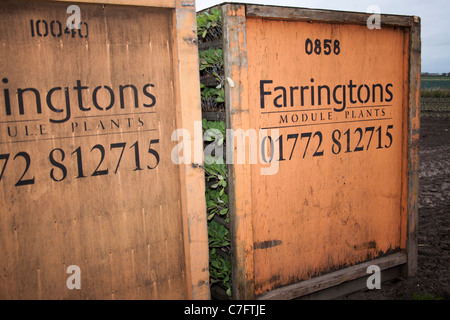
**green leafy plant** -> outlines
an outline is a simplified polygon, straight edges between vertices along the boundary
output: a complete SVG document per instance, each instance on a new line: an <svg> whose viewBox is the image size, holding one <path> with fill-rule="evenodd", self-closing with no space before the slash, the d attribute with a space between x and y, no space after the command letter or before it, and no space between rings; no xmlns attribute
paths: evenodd
<svg viewBox="0 0 450 320"><path fill-rule="evenodd" d="M213 107L219 104L224 102L224 92L223 88L218 89L213 87L207 87L203 84L200 85L201 91L201 96L202 106L207 108L208 107Z"/></svg>
<svg viewBox="0 0 450 320"><path fill-rule="evenodd" d="M226 179L227 181L227 171L226 164L222 163L216 163L211 157L210 163L205 162L204 164L207 182L213 180L214 183L210 186L212 189L216 189L220 187L225 188L226 188L227 184Z"/></svg>
<svg viewBox="0 0 450 320"><path fill-rule="evenodd" d="M220 284L225 290L228 296L231 296L231 262L225 257L231 251L230 246L230 236L228 227L226 226L229 222L228 205L228 196L226 192L227 186L227 167L222 158L217 159L211 156L205 156L204 162L205 178L207 184L205 193L207 210L208 228L208 236L210 252L210 280L211 284ZM202 127L204 131L204 137L205 143L215 143L220 146L225 145L226 124L222 121L209 121L203 118Z"/></svg>
<svg viewBox="0 0 450 320"><path fill-rule="evenodd" d="M217 78L219 77L218 72L222 72L223 68L223 51L220 49L211 48L206 50L199 52L199 64L200 62L199 69L201 71L206 71Z"/></svg>
<svg viewBox="0 0 450 320"><path fill-rule="evenodd" d="M221 283L225 287L227 295L231 297L231 262L220 253L229 251L230 240L229 231L225 226L213 220L208 223L208 229L210 253L210 271L211 283Z"/></svg>
<svg viewBox="0 0 450 320"><path fill-rule="evenodd" d="M208 226L208 237L210 254L209 267L211 284L217 284L226 289L227 296L231 296L231 262L227 256L231 252L229 230L227 226L229 222L227 186L227 167L221 155L213 154L204 158L204 164L206 188L205 195L206 199ZM221 11L216 7L203 12L197 16L197 31L199 43L215 42L210 48L199 52L199 68L201 79L201 98L203 111L214 111L223 107L225 101L223 59L223 51L218 46L222 37ZM218 147L225 147L226 130L225 121L208 121L204 119L202 123L205 144L213 144Z"/></svg>
<svg viewBox="0 0 450 320"><path fill-rule="evenodd" d="M226 126L224 121L209 121L203 118L202 123L202 127L204 131L206 134L205 140L206 142L210 142L215 141L215 138L221 136L221 140L217 141L218 146L221 146L224 142L224 140L226 136Z"/></svg>
<svg viewBox="0 0 450 320"><path fill-rule="evenodd" d="M214 220L213 220L208 223L209 247L212 248L218 248L225 247L229 245L230 245L229 230L223 225Z"/></svg>
<svg viewBox="0 0 450 320"><path fill-rule="evenodd" d="M207 119L203 119L202 122L202 129L205 130L211 129L215 129L219 130L222 134L224 136L225 136L226 130L226 125L224 121L208 121Z"/></svg>
<svg viewBox="0 0 450 320"><path fill-rule="evenodd" d="M230 235L227 227L213 219L216 215L227 218L223 221L228 222L228 195L224 192L225 188L218 191L206 187L206 199L208 215L208 240L210 253L209 258L209 262L210 280L211 284L220 283L225 289L228 296L231 296L231 264L229 259L225 258L223 253L228 254L230 251Z"/></svg>
<svg viewBox="0 0 450 320"><path fill-rule="evenodd" d="M205 11L197 16L197 34L199 39L205 39L211 41L215 39L220 37L222 34L221 10L217 8L212 8Z"/></svg>
<svg viewBox="0 0 450 320"><path fill-rule="evenodd" d="M201 94L202 106L207 108L211 108L219 104L224 103L224 90L223 85L224 81L223 70L223 54L221 49L210 49L199 52L199 66L200 74L207 77L213 77L217 83L213 86L209 87L204 84L200 85L201 90Z"/></svg>
<svg viewBox="0 0 450 320"><path fill-rule="evenodd" d="M217 253L217 248L213 248L209 250L210 264L210 279L212 284L221 283L225 287L227 296L231 296L231 264L229 260L223 257Z"/></svg>
<svg viewBox="0 0 450 320"><path fill-rule="evenodd" d="M223 66L223 51L220 49L211 48L206 50L199 52L199 68L201 77L212 77L216 82L213 87L209 88L217 90L217 96L223 99L219 102L224 102L223 98L224 92L223 87L224 83ZM201 88L204 92L207 87L204 85Z"/></svg>
<svg viewBox="0 0 450 320"><path fill-rule="evenodd" d="M225 96L224 98L225 93L223 88L221 88L217 93L216 102L220 103L224 103L225 101Z"/></svg>
<svg viewBox="0 0 450 320"><path fill-rule="evenodd" d="M223 217L225 217L225 221L227 222L229 221L227 216L228 210L228 195L223 191L226 189L221 189L220 191L207 188L206 191L206 203L208 215L208 220L210 220L216 215Z"/></svg>
<svg viewBox="0 0 450 320"><path fill-rule="evenodd" d="M225 101L224 97L225 93L223 88L225 79L224 76L223 53L222 49L218 48L217 40L222 39L222 33L221 12L219 8L212 8L203 12L197 16L197 31L199 43L205 43L216 40L216 44L208 49L199 51L199 69L202 83L201 90L202 110L207 111L214 111L222 108Z"/></svg>

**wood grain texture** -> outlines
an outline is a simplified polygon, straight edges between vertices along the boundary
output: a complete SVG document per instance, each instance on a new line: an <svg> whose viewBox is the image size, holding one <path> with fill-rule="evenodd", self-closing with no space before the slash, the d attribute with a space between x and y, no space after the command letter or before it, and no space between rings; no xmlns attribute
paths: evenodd
<svg viewBox="0 0 450 320"><path fill-rule="evenodd" d="M104 0L100 3L111 5L119 5L140 6L159 7L166 8L173 8L181 6L181 0ZM95 0L77 0L78 3L99 3L99 1ZM67 2L66 0L51 0L56 1ZM38 0L30 0L33 1L40 1Z"/></svg>
<svg viewBox="0 0 450 320"><path fill-rule="evenodd" d="M409 58L409 97L408 144L408 176L407 180L408 190L408 203L407 236L406 251L408 255L408 261L404 273L408 276L414 276L417 271L417 262L418 248L417 239L418 217L419 177L418 179L419 167L419 149L420 127L420 86L421 64L421 43L420 32L421 28L420 19L416 19L410 33Z"/></svg>
<svg viewBox="0 0 450 320"><path fill-rule="evenodd" d="M230 230L233 252L232 271L233 299L252 299L254 294L253 281L253 241L251 180L249 177L251 168L247 160L246 164L228 165L230 208ZM223 37L224 67L225 76L233 81L235 87L231 87L228 83L225 87L225 102L227 121L227 128L248 130L250 126L248 96L248 85L245 6L229 4L222 7ZM233 152L227 158L237 161L238 145L234 140L227 139L227 152Z"/></svg>
<svg viewBox="0 0 450 320"><path fill-rule="evenodd" d="M363 262L393 250L400 250L401 224L402 139L403 101L403 61L404 34L402 30L384 29L372 33L364 26L279 21L248 18L247 23L247 37L250 111L251 127L257 130L277 127L284 136L321 131L323 156L313 157L314 150L318 148L318 138L311 139L310 145L312 149L303 154L307 139L299 139L291 159L280 163L279 171L276 175L264 176L260 174L260 165L252 165L252 198L259 200L252 203L253 242L258 243L275 240L282 243L276 247L254 251L255 287L257 295L282 285L311 278L330 271ZM263 111L260 107L260 80L272 80L265 90L272 90L276 87L326 85L332 88L352 81L356 84L393 84L392 92L394 100L384 108L385 116L378 115L367 116L363 104L348 105L346 111L340 113L332 111L332 120L281 123L280 116L305 115L311 118L314 113L329 112L315 110L328 107L326 103L313 107L307 97L303 109L298 98L293 107L289 105L278 110L303 110L298 112L278 113L271 103L280 91L267 97L267 106ZM376 127L385 128L392 124L393 143L389 149L367 149L368 137L362 138L361 143L365 146L361 152L353 152L359 135L353 135L351 148L336 155L332 153L335 130L356 132L357 128ZM306 38L317 39L338 38L341 44L341 53L337 55L305 55L304 42ZM283 146L290 145L284 158L289 159L293 142L285 140Z"/></svg>
<svg viewBox="0 0 450 320"><path fill-rule="evenodd" d="M406 263L407 258L405 254L397 253L392 255L349 267L348 268L331 273L298 283L285 287L273 290L258 297L258 300L289 300L331 288L364 277L368 277L367 270L369 266L374 265L378 266L381 271L387 270Z"/></svg>
<svg viewBox="0 0 450 320"><path fill-rule="evenodd" d="M195 49L186 49L182 37L188 34L192 37L195 12L180 10L175 18L175 9L88 4L80 4L82 19L89 27L89 37L81 37L78 31L58 34L58 22L65 24L67 3L12 1L1 1L0 22L2 47L0 73L3 79L0 107L0 155L10 155L7 165L2 158L0 165L6 167L0 183L0 299L173 299L208 298L208 291L199 282L207 278L207 272L197 270L208 265L206 239L204 197L191 198L192 186L204 184L202 173L191 174L171 161L171 151L176 143L169 138L177 127L200 120L199 109L198 72L192 71L197 64ZM66 285L68 265L78 265L81 270L81 289L69 290ZM34 88L39 93L42 110L38 109L34 91L22 93L25 114L19 114L20 106L18 89ZM13 157L18 154L29 154L30 166L23 180L34 182L16 186L26 167L26 156ZM7 111L4 89L10 91L11 115ZM53 28L46 34L44 21ZM190 254L196 254L195 262L187 260ZM34 21L34 35L30 29L30 20ZM198 203L186 203L187 198Z"/></svg>
<svg viewBox="0 0 450 320"><path fill-rule="evenodd" d="M180 72L175 85L180 87L177 106L179 105L178 119L179 123L178 127L190 132L190 137L183 137L183 141L187 142L192 146L191 155L192 162L181 166L181 187L183 207L184 238L187 267L189 274L189 298L197 300L210 299L209 282L209 256L205 196L205 180L203 166L203 143L201 127L201 117L200 84L198 72L198 56L196 15L194 7L178 7L176 11L176 35L178 52L174 61Z"/></svg>
<svg viewBox="0 0 450 320"><path fill-rule="evenodd" d="M254 5L247 5L247 17L257 17L275 19L290 19L300 21L302 20L307 21L321 22L338 23L361 24L366 25L367 21L371 14L367 13L363 13L339 11L301 8L268 6ZM407 16L391 15L381 14L380 16L381 26L411 26L413 22L413 17Z"/></svg>
<svg viewBox="0 0 450 320"><path fill-rule="evenodd" d="M262 164L229 166L230 178L230 202L232 222L234 297L245 298L263 297L282 288L288 292L296 283L308 283L329 274L337 275L335 286L347 280L345 274L351 274L352 268L381 257L400 257L397 265L406 264L405 252L412 248L410 265L414 265L415 204L417 188L411 168L416 168L415 150L411 151L411 131L416 136L419 125L417 121L417 70L411 85L411 64L417 69L417 56L413 57L410 47L421 48L416 35L410 45L410 33L417 17L382 15L382 30L371 30L366 27L367 14L251 5L225 4L223 8L225 70L236 86L226 90L227 128L249 130L278 130L284 137L284 158L276 175L261 175ZM312 87L339 88L350 83L362 88L390 85L392 100L372 92L365 102L356 102L347 94L347 109L340 114L334 104L326 101L326 94L313 97ZM362 134L358 143L350 133L372 129L386 130L388 126L393 138L388 144L368 147L368 136ZM305 53L305 40L309 38L315 46L315 40L339 40L339 54ZM332 139L337 131L346 135L351 146L364 143L364 148L335 153ZM307 143L300 138L300 134L312 137L319 130L323 139L318 147L311 138L311 144L325 152L313 155L314 150L305 150ZM242 11L245 5L247 16L236 19L236 11ZM311 96L298 97L299 90L310 90ZM379 116L367 111L379 108ZM297 147L294 152L295 134ZM293 292L291 298L300 293Z"/></svg>

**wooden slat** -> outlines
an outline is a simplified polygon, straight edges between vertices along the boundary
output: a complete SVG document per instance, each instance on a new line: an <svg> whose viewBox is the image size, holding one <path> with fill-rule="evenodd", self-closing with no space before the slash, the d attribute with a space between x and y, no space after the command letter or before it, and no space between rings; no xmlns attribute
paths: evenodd
<svg viewBox="0 0 450 320"><path fill-rule="evenodd" d="M199 50L204 50L212 48L221 48L222 46L222 39L219 40L218 40L207 42L199 43Z"/></svg>
<svg viewBox="0 0 450 320"><path fill-rule="evenodd" d="M189 283L191 287L188 292L191 299L210 299L209 282L209 255L206 216L204 173L202 164L203 146L201 127L201 112L200 85L198 69L198 53L196 28L192 27L196 25L196 13L193 7L176 8L175 18L176 22L177 55L174 59L179 69L179 79L180 93L178 97L181 108L178 118L179 128L185 129L191 135L187 137L183 137L183 141L192 146L190 159L194 163L181 164L181 174L183 207L184 239ZM192 75L197 75L197 81L192 81Z"/></svg>
<svg viewBox="0 0 450 320"><path fill-rule="evenodd" d="M356 279L345 282L337 286L332 287L303 296L299 297L298 300L330 300L343 297L350 294L354 293L358 291L368 291L367 284L367 278L371 275L366 275L368 276ZM401 272L402 265L390 268L382 271L381 274L381 290L383 290L384 283L397 279L401 276L402 270ZM354 299L351 296L350 299Z"/></svg>
<svg viewBox="0 0 450 320"><path fill-rule="evenodd" d="M409 145L409 108L403 106L402 115L402 155L403 153L401 168L402 166L401 201L401 223L400 227L401 231L400 240L401 248L406 250L407 235L408 207L408 175L409 165L407 156ZM403 51L409 54L404 54L403 63L403 90L402 99L407 106L409 99L409 68L410 28L405 28L404 32L405 32Z"/></svg>
<svg viewBox="0 0 450 320"><path fill-rule="evenodd" d="M277 19L289 19L336 23L366 24L371 14L365 13L312 9L300 8L282 7L255 5L247 5L247 17L261 17ZM413 21L413 17L406 16L390 15L381 14L381 26L411 26Z"/></svg>
<svg viewBox="0 0 450 320"><path fill-rule="evenodd" d="M202 117L210 121L226 121L226 116L225 112L224 112L218 111L220 112L202 112Z"/></svg>
<svg viewBox="0 0 450 320"><path fill-rule="evenodd" d="M409 68L409 107L408 150L408 178L407 182L408 188L408 208L407 231L407 237L406 248L408 256L408 262L405 271L405 276L414 276L417 271L417 257L418 253L417 236L418 212L419 180L418 178L419 164L419 148L420 108L420 89L421 59L420 20L417 16L414 25L411 29L410 37Z"/></svg>
<svg viewBox="0 0 450 320"><path fill-rule="evenodd" d="M177 2L182 1L180 0L125 0L104 0L100 1L96 0L78 0L75 2L82 3L96 3L96 4L100 3L112 5L121 5L140 6L161 7L170 8L174 8L177 6ZM58 1L67 2L66 0L51 0L54 1Z"/></svg>
<svg viewBox="0 0 450 320"><path fill-rule="evenodd" d="M254 276L253 261L253 252L251 198L251 181L250 177L251 169L249 164L228 165L229 184L231 239L233 251L232 271L233 299L252 299L254 292L253 280ZM222 7L223 34L224 66L225 78L230 78L234 83L234 87L230 87L228 81L225 87L225 95L227 122L227 128L241 128L245 131L250 127L248 96L248 85L246 39L245 6L227 4ZM237 154L236 146L233 146L234 141L227 140L227 149ZM227 155L228 160L234 155Z"/></svg>
<svg viewBox="0 0 450 320"><path fill-rule="evenodd" d="M401 253L397 253L389 256L377 259L328 274L295 284L273 290L258 297L259 300L285 300L293 299L329 288L363 277L369 276L367 273L367 268L371 265L375 265L379 267L381 271L401 265L406 263L407 259L406 255Z"/></svg>

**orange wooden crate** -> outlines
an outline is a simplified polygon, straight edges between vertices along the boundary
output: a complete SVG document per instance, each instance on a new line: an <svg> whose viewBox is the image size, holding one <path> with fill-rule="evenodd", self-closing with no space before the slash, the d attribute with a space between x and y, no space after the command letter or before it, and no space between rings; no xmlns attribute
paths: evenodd
<svg viewBox="0 0 450 320"><path fill-rule="evenodd" d="M265 132L252 148L258 152L258 162L252 165L247 152L245 164L238 164L239 141L227 139L227 151L234 151L235 164L229 164L230 208L233 255L233 297L237 299L291 299L343 284L367 278L366 270L369 265L378 265L385 274L394 270L396 274L415 275L417 259L417 225L420 53L420 22L418 17L381 15L381 29L369 29L366 23L370 14L242 4L225 4L221 6L223 22L223 49L226 84L225 97L228 129ZM277 174L261 174L272 166ZM345 290L357 290L354 285Z"/></svg>
<svg viewBox="0 0 450 320"><path fill-rule="evenodd" d="M0 186L0 299L209 299L208 249L204 192L204 173L199 166L173 164L170 153L177 142L171 140L172 132L179 127L194 132L194 121L201 121L195 8L194 1L181 0L137 1L77 1L81 15L81 29L66 29L68 3L56 1L1 1L0 6L1 51L0 154L1 177ZM67 272L70 265L79 266L81 273L81 289L69 289L66 282L73 271Z"/></svg>

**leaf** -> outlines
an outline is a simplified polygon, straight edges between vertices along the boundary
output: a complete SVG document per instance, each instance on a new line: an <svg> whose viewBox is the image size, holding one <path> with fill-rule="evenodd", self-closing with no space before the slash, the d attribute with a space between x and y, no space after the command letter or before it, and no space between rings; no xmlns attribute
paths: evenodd
<svg viewBox="0 0 450 320"><path fill-rule="evenodd" d="M209 199L206 203L207 207L214 207L216 204L214 201L210 200Z"/></svg>

